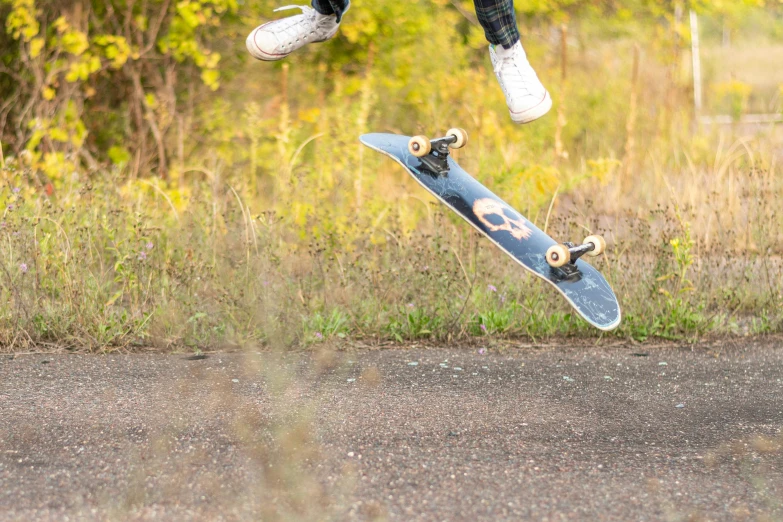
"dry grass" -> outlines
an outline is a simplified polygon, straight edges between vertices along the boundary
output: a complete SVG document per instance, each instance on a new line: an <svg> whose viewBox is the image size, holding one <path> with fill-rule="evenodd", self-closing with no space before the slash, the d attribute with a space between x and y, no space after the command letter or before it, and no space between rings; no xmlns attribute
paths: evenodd
<svg viewBox="0 0 783 522"><path fill-rule="evenodd" d="M579 240L589 231L606 234L610 251L597 262L619 295L626 319L616 335L642 340L649 337L692 338L707 333L766 333L781 329L781 130L775 127L697 129L692 125L686 79L656 49L642 49L636 95L632 93L633 41L620 40L587 48L570 41L567 88L559 81L562 52L542 35L528 34L529 55L553 93L566 125L550 116L524 128L512 124L482 48L457 47L436 72L412 67L412 57L391 47L376 55L355 72L333 72L311 63L315 54L300 53L283 65L255 64L217 99L205 100L201 116L215 131L187 142L191 161L172 169L172 182L130 178L121 167L91 176L75 174L55 180L54 192L19 158L5 157L0 292L6 305L0 313L0 341L6 351L46 344L78 350L215 348L258 342L302 346L342 337L368 340L453 339L477 336L542 338L565 335L599 335L574 316L564 301L517 267L429 197L394 163L360 146L357 137L368 130L436 134L458 123L474 137L458 157L462 165L541 227L552 204L547 230L558 240ZM563 147L556 156L552 139L558 125ZM455 35L442 30L431 37L446 44ZM631 98L637 97L638 114L629 122Z"/></svg>

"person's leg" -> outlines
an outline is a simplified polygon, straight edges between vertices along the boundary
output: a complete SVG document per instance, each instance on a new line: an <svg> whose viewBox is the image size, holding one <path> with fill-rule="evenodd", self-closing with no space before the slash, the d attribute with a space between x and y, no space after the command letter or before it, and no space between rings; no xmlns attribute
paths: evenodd
<svg viewBox="0 0 783 522"><path fill-rule="evenodd" d="M279 60L287 56L292 52L310 43L326 41L334 35L338 29L343 15L350 6L350 0L312 0L312 7L292 5L276 9L275 11L298 8L302 10L302 14L291 16L266 23L253 30L248 37L246 43L247 48L251 55L260 60L269 61Z"/></svg>
<svg viewBox="0 0 783 522"><path fill-rule="evenodd" d="M346 0L312 0L311 5L317 12L323 15L335 15L337 23L341 22L342 16L348 8L349 2Z"/></svg>
<svg viewBox="0 0 783 522"><path fill-rule="evenodd" d="M541 83L529 62L521 43L513 4L513 0L474 0L478 20L484 29L486 37L490 44L489 51L495 74L505 95L511 118L515 123L528 123L542 117L551 109L552 103L550 95Z"/></svg>
<svg viewBox="0 0 783 522"><path fill-rule="evenodd" d="M512 0L474 0L475 7L478 20L485 32L485 36L490 43L496 46L501 46L506 49L510 48L520 40L520 36L517 24L513 2Z"/></svg>

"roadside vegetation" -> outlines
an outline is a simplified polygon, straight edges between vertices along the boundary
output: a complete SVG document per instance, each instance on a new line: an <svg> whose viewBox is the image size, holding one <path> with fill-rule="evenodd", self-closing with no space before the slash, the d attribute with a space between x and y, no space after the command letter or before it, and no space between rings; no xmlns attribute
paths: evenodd
<svg viewBox="0 0 783 522"><path fill-rule="evenodd" d="M733 125L694 124L686 3L639 1L627 9L608 9L600 1L575 7L564 1L518 6L528 54L556 100L551 116L524 128L511 124L469 3L417 2L415 9L389 0L352 8L337 40L307 49L281 63L247 63L243 36L275 7L269 1L243 7L230 0L168 2L72 2L0 0L1 46L9 50L0 61L0 133L3 213L0 223L0 342L3 351L46 345L78 350L146 348L199 350L250 344L309 346L340 338L363 342L557 337L694 339L707 334L764 334L783 330L782 128L772 123L747 125L740 120L748 113L782 114L783 79L777 69L753 62L753 84L729 75L715 62L705 62L705 113L731 115ZM557 239L578 241L594 232L606 236L609 251L594 261L618 293L625 318L618 331L603 335L579 319L557 293L522 270L424 192L397 164L359 145L359 134L376 131L435 135L454 125L466 128L472 139L457 159L470 172ZM749 46L764 45L766 56L783 56L781 8L719 2L701 11L704 56L744 56Z"/></svg>

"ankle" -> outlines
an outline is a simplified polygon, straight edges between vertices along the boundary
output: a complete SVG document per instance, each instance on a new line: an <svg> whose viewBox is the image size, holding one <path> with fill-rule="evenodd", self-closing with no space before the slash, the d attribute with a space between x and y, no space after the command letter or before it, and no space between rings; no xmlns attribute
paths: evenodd
<svg viewBox="0 0 783 522"><path fill-rule="evenodd" d="M493 48L497 56L502 59L508 57L512 56L516 52L521 52L523 56L526 56L524 49L521 44L521 40L517 40L513 45L508 48L506 48L500 45L493 45Z"/></svg>
<svg viewBox="0 0 783 522"><path fill-rule="evenodd" d="M324 14L316 10L316 20L320 22L321 21L330 18L335 19L336 15L333 13L328 14Z"/></svg>

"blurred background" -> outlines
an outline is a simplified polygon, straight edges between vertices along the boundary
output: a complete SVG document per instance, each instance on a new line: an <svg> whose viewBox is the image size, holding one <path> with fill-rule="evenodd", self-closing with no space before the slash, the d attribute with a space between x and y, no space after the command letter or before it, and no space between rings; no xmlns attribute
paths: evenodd
<svg viewBox="0 0 783 522"><path fill-rule="evenodd" d="M598 336L547 286L527 274L429 196L395 163L359 145L358 136L368 131L437 136L458 125L471 134L468 146L457 153L461 165L556 239L578 241L592 232L606 235L610 249L595 262L618 293L625 317L617 336L642 340L652 337L691 339L712 333L755 334L782 330L781 162L783 153L783 3L778 0L637 1L516 0L517 15L527 55L556 102L550 115L526 127L511 123L471 1L354 1L335 39L310 46L277 63L255 62L245 53L245 37L255 26L278 16L269 0L129 0L93 1L0 0L0 137L4 208L0 231L0 342L7 348L46 343L85 351L135 347L204 349L257 343L302 346L343 339L362 344L416 339L482 341L571 335Z"/></svg>

